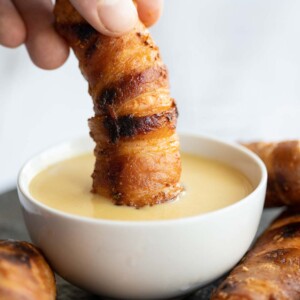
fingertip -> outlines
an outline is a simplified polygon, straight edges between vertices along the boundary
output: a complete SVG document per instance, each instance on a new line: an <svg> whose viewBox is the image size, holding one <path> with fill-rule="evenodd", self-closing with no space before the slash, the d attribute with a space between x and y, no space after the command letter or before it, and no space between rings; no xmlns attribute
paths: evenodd
<svg viewBox="0 0 300 300"><path fill-rule="evenodd" d="M1 18L0 21L0 44L7 47L11 48L15 48L19 46L25 42L26 38L26 29L25 25L23 21L13 6L3 12L3 16L1 16L1 10L0 13Z"/></svg>
<svg viewBox="0 0 300 300"><path fill-rule="evenodd" d="M53 70L57 69L63 65L67 60L69 56L69 50L61 53L57 53L55 57L47 57L37 63L34 63L40 68L46 70Z"/></svg>
<svg viewBox="0 0 300 300"><path fill-rule="evenodd" d="M1 44L6 47L11 48L16 48L18 47L26 41L26 32L25 28L20 28L14 27L10 29L9 34L8 32L4 32L4 34L1 29L0 32L0 44Z"/></svg>
<svg viewBox="0 0 300 300"><path fill-rule="evenodd" d="M69 55L69 48L64 40L59 36L55 33L48 34L42 33L44 34L39 34L33 39L27 42L26 46L31 59L35 65L42 69L47 70L51 70L56 69L63 65L67 59Z"/></svg>
<svg viewBox="0 0 300 300"><path fill-rule="evenodd" d="M156 23L162 14L164 1L162 0L150 0L152 1L144 0L137 0L138 14L140 19L145 25L145 26L149 27Z"/></svg>

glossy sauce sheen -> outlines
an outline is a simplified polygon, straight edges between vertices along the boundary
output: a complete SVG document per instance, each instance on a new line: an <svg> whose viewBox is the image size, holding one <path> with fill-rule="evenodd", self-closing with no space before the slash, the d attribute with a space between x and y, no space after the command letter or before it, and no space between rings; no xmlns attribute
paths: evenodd
<svg viewBox="0 0 300 300"><path fill-rule="evenodd" d="M173 219L197 215L222 208L234 203L248 195L253 189L248 179L238 171L222 163L212 160L193 155L181 153L182 163L182 175L181 179L186 191L179 199L150 207L149 206L138 209L131 207L114 205L111 201L100 196L90 193L92 183L91 174L93 170L94 158L93 154L84 154L52 165L35 176L30 184L30 193L36 199L50 207L69 213L88 217L115 220L158 220Z"/></svg>

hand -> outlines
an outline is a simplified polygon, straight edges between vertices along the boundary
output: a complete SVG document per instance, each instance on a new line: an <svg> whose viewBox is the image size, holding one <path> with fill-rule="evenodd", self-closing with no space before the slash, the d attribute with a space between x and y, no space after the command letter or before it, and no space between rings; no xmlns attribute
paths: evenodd
<svg viewBox="0 0 300 300"><path fill-rule="evenodd" d="M33 62L39 67L45 69L55 69L62 65L66 60L69 54L69 49L65 41L56 32L53 26L53 4L51 0L0 0L0 44L7 47L14 48L24 43ZM163 0L136 0L137 6L137 11L132 0L70 0L83 17L97 30L105 35L114 36L119 36L133 29L139 17L146 26L150 26L156 22L160 16L163 5Z"/></svg>

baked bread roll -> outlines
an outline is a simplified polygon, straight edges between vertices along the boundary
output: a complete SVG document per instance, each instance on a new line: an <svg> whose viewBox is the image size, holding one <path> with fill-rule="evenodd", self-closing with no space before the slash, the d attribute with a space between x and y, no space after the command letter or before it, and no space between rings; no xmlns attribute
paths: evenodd
<svg viewBox="0 0 300 300"><path fill-rule="evenodd" d="M96 161L94 171L92 176L93 180L92 192L108 197L113 200L115 204L139 207L161 203L176 198L183 189L179 183L181 171L181 167L178 137L176 133L177 110L175 102L170 96L167 70L161 60L158 48L153 41L148 31L140 21L134 30L121 37L107 37L94 30L79 14L68 0L58 0L55 5L56 29L67 41L72 48L79 61L79 66L89 85L89 92L93 100L95 115L89 120L90 134L96 144L95 152Z"/></svg>
<svg viewBox="0 0 300 300"><path fill-rule="evenodd" d="M289 209L276 220L272 224L258 240L254 246L240 263L230 274L212 296L211 300L272 300L300 300L300 209Z"/></svg>
<svg viewBox="0 0 300 300"><path fill-rule="evenodd" d="M10 240L0 240L0 299L3 300L56 300L56 293L55 278L53 273L40 251L30 243Z"/></svg>
<svg viewBox="0 0 300 300"><path fill-rule="evenodd" d="M267 168L268 174L268 181L266 198L265 203L265 207L270 207L288 205L286 206L300 205L300 141L295 140L293 141L286 141L275 143L268 143L260 142L245 144L244 145L257 154L264 162Z"/></svg>

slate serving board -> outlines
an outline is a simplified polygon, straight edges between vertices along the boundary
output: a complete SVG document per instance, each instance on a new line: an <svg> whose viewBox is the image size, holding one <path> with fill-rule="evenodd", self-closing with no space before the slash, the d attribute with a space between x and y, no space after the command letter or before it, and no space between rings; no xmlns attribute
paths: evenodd
<svg viewBox="0 0 300 300"><path fill-rule="evenodd" d="M30 241L30 239L24 223L20 206L18 199L17 190L12 190L0 195L0 239L10 239ZM61 278L57 276L57 283L58 293L57 300L104 300L105 298L93 295L68 283ZM222 281L222 277L207 286L200 289L193 293L177 299L175 300L209 300L211 293L218 285ZM279 209L269 209L264 211L258 233L259 234L263 231L270 222L280 211Z"/></svg>

